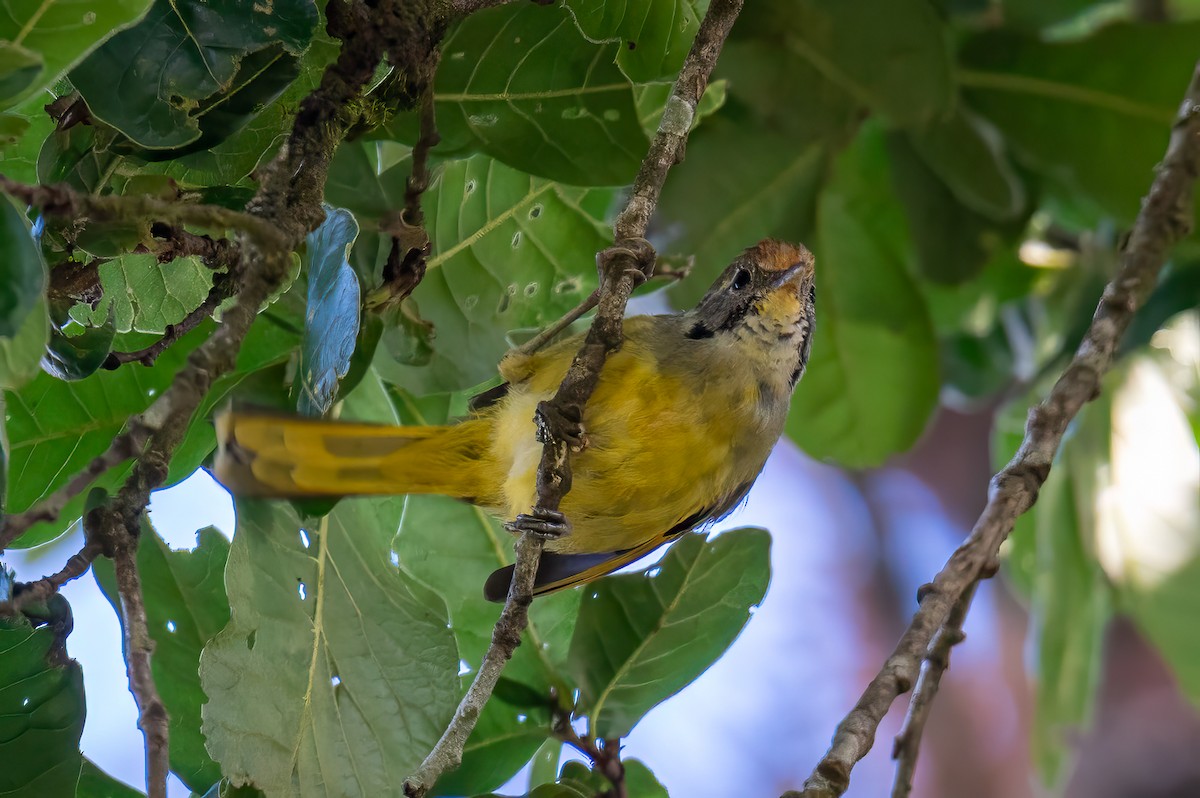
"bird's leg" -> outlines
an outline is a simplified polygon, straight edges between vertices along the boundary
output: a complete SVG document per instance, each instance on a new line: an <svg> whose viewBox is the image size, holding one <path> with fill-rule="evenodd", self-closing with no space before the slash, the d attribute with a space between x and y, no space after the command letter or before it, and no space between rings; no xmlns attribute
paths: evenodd
<svg viewBox="0 0 1200 798"><path fill-rule="evenodd" d="M513 520L504 524L506 530L515 534L528 532L548 540L554 540L562 537L570 533L572 527L563 512L534 506L529 513L521 513Z"/></svg>

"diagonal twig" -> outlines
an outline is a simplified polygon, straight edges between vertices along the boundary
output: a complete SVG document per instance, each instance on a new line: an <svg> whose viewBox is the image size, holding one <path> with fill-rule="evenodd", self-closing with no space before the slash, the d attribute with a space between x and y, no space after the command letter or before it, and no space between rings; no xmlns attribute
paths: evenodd
<svg viewBox="0 0 1200 798"><path fill-rule="evenodd" d="M897 770L893 785L892 798L906 798L911 794L921 738L943 675L948 668L951 649L964 640L962 626L978 585L978 581L969 586L951 610L944 625L934 634L911 697L909 707L901 728L895 738L892 756L897 762Z"/></svg>
<svg viewBox="0 0 1200 798"><path fill-rule="evenodd" d="M987 505L968 538L956 551L921 596L919 608L891 655L838 727L830 747L806 781L802 792L788 791L784 798L832 798L846 791L853 766L871 749L878 726L894 700L912 687L935 632L945 626L949 613L973 584L996 573L999 546L1010 533L1016 518L1034 504L1069 423L1085 403L1099 395L1101 377L1110 367L1124 331L1153 288L1170 248L1190 231L1192 222L1192 193L1200 168L1200 67L1198 63L1172 130L1167 150L1123 250L1117 274L1105 288L1092 321L1074 357L1045 400L1030 410L1023 442L1011 462L992 479Z"/></svg>
<svg viewBox="0 0 1200 798"><path fill-rule="evenodd" d="M614 246L597 256L601 277L597 315L554 398L538 407L544 447L537 474L536 509L555 513L570 486L570 467L565 432L553 419L582 418L582 410L597 383L606 356L621 345L623 313L630 294L652 268L654 253L644 237L668 171L681 158L694 114L727 35L742 8L742 0L712 0L673 88L657 132L641 165L631 195L614 226ZM527 531L517 540L515 566L509 593L478 671L441 738L404 786L408 798L423 798L442 774L460 765L464 746L506 663L519 643L527 621L533 587L544 540Z"/></svg>

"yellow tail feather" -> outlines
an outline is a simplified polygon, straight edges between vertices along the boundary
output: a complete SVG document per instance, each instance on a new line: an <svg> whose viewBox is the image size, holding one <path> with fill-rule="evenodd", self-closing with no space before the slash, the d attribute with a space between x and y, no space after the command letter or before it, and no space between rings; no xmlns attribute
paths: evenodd
<svg viewBox="0 0 1200 798"><path fill-rule="evenodd" d="M237 495L267 497L342 496L348 495L436 493L486 504L496 494L498 481L489 477L489 430L486 420L474 419L450 426L400 427L329 421L232 410L217 417L218 450L214 465L215 478Z"/></svg>

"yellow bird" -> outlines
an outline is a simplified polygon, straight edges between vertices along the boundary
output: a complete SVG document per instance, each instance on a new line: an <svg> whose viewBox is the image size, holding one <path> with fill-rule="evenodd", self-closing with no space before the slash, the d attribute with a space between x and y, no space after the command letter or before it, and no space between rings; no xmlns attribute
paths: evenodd
<svg viewBox="0 0 1200 798"><path fill-rule="evenodd" d="M570 531L547 541L537 576L535 596L581 584L613 571L686 532L728 513L744 498L783 431L792 392L807 365L815 320L814 259L805 247L767 239L743 252L722 274L694 309L671 315L638 316L625 319L623 348L609 357L583 416L584 448L572 457L573 486L560 505ZM578 335L533 354L509 353L498 368L507 383L478 397L470 417L449 426L394 427L232 411L217 419L219 446L214 468L217 479L236 495L264 497L336 496L378 494L442 494L475 504L508 519L530 510L542 446L535 439L534 415L538 402L552 397L582 341ZM485 584L485 597L498 602L507 594L512 566L496 571Z"/></svg>

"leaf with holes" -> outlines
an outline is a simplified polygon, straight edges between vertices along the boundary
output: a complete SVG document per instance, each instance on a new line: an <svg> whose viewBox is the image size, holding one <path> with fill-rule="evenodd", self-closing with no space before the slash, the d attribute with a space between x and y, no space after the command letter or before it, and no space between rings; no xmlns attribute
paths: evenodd
<svg viewBox="0 0 1200 798"><path fill-rule="evenodd" d="M769 552L770 538L766 530L745 529L726 532L707 542L702 534L688 534L672 545L659 564L644 572L609 576L587 587L569 652L569 666L581 690L580 711L590 717L592 734L601 738L624 737L651 708L685 688L721 656L741 631L750 617L750 609L762 602L770 576Z"/></svg>
<svg viewBox="0 0 1200 798"><path fill-rule="evenodd" d="M308 288L305 331L301 346L301 362L297 410L304 415L322 415L328 410L338 389L338 381L347 374L359 330L360 298L359 279L347 260L359 230L355 217L345 209L325 206L326 220L306 237L305 266Z"/></svg>
<svg viewBox="0 0 1200 798"><path fill-rule="evenodd" d="M568 0L567 4L580 31L590 40L600 42L616 41L620 47L615 60L627 77L635 83L644 83L674 77L682 66L708 5L708 0L644 0L640 2L619 2L597 3L584 0Z"/></svg>
<svg viewBox="0 0 1200 798"><path fill-rule="evenodd" d="M404 508L402 497L344 500L326 517L303 524L289 504L243 500L237 503L238 524L225 575L233 617L229 625L206 647L201 659L200 682L210 701L203 707L203 730L210 751L233 783L251 782L269 796L326 796L326 784L351 785L355 795L394 795L442 733L459 700L459 658L443 600L392 561L391 542ZM376 381L367 378L346 400L346 416L369 418L389 406Z"/></svg>
<svg viewBox="0 0 1200 798"><path fill-rule="evenodd" d="M86 304L75 305L70 312L71 318L83 325L100 326L111 312L116 332L125 333L132 331L161 334L170 326L177 324L204 302L212 287L213 272L193 257L179 258L160 264L153 254L130 254L109 260L98 266L103 295L94 308Z"/></svg>
<svg viewBox="0 0 1200 798"><path fill-rule="evenodd" d="M155 645L152 667L155 682L170 719L170 768L192 790L201 793L221 778L220 770L207 753L200 730L201 708L206 700L197 674L202 647L227 624L230 613L224 585L224 572L230 544L220 532L211 527L198 531L195 550L172 551L148 522L144 520L137 555L150 635ZM93 575L122 622L115 574L110 560L102 557L93 564Z"/></svg>
<svg viewBox="0 0 1200 798"><path fill-rule="evenodd" d="M54 84L60 76L100 43L124 27L136 22L150 6L150 0L56 0L52 2L24 2L20 0L3 0L0 4L0 109L15 105Z"/></svg>
<svg viewBox="0 0 1200 798"><path fill-rule="evenodd" d="M595 254L611 240L611 231L603 221L617 193L611 190L572 188L521 173L484 156L446 163L423 200L433 252L426 275L412 295L423 319L432 324L435 331L429 365L416 367L376 361L383 377L418 394L464 390L494 376L497 361L507 351L506 334L517 329L537 327L554 320L580 301L596 286ZM328 202L350 209L368 230L368 220L381 216L391 198L401 196L409 165L405 160L374 177L363 145L344 146L335 160L326 194Z"/></svg>
<svg viewBox="0 0 1200 798"><path fill-rule="evenodd" d="M837 160L831 182L822 193L817 208L817 235L812 247L816 260L817 325L810 361L793 399L787 434L813 457L826 458L850 467L875 465L914 444L936 406L940 381L935 336L926 303L910 273L911 251L902 210L886 183L878 178L887 168L882 129L870 124Z"/></svg>
<svg viewBox="0 0 1200 798"><path fill-rule="evenodd" d="M140 147L152 150L200 149L213 146L233 134L268 103L275 99L299 73L299 57L312 37L319 16L313 0L276 0L268 5L247 0L172 0L158 0L142 22L110 38L70 74L71 82L87 102L92 115L119 130Z"/></svg>
<svg viewBox="0 0 1200 798"><path fill-rule="evenodd" d="M613 62L618 48L614 44L592 44L582 36L565 8L514 4L477 12L464 19L444 43L435 84L436 113L441 140L435 152L440 158L482 152L529 174L577 185L624 185L633 181L648 144L638 120L632 85ZM412 144L417 136L414 112L399 117L387 127L393 136Z"/></svg>
<svg viewBox="0 0 1200 798"><path fill-rule="evenodd" d="M79 744L84 722L85 707L82 671L78 663L68 657L65 646L65 634L70 628L69 608L61 597L55 596L49 601L51 612L59 617L35 629L25 618L0 617L0 645L4 666L0 671L0 760L6 764L0 771L0 795L27 796L74 796L81 769Z"/></svg>

